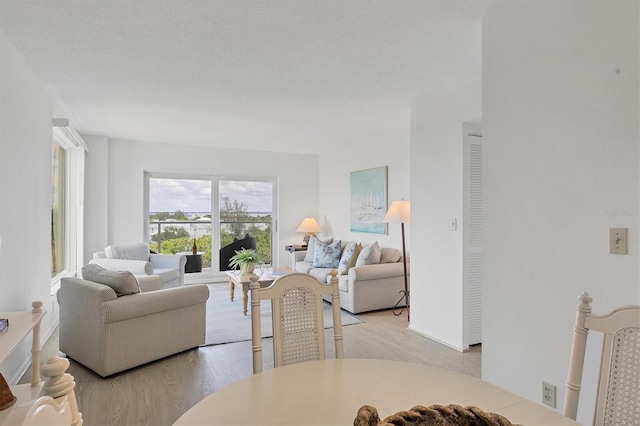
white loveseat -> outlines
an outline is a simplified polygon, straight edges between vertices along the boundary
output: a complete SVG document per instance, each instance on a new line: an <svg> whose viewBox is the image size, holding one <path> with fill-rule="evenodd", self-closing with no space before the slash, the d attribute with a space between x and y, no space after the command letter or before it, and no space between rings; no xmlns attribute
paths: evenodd
<svg viewBox="0 0 640 426"><path fill-rule="evenodd" d="M153 275L159 275L163 283L163 288L169 288L183 286L184 282L186 259L186 255L168 255L151 253L148 244L144 243L129 245L113 245L106 247L104 251L95 252L90 263L98 265L105 269L115 271L128 271L138 278Z"/></svg>
<svg viewBox="0 0 640 426"><path fill-rule="evenodd" d="M403 295L399 292L404 291L404 268L401 254L397 249L379 248L380 256L377 263L341 268L341 272L338 276L339 281L340 299L341 308L355 314L369 311L393 308ZM297 251L292 253L292 268L297 272L307 273L313 276L321 282L327 282L331 270L339 267L314 267L313 257L308 255L308 251ZM343 257L345 248L350 242L341 242L340 258L344 261ZM309 242L309 248L315 243L313 237ZM407 261L407 274L410 269ZM401 302L398 306L405 306ZM330 297L325 300L330 301Z"/></svg>

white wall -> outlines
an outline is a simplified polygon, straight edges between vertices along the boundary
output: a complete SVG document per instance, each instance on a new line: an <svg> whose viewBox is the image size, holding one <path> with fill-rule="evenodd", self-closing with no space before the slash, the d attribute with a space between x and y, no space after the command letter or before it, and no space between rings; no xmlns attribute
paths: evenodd
<svg viewBox="0 0 640 426"><path fill-rule="evenodd" d="M594 312L605 313L619 305L640 303L638 223L639 195L639 6L637 0L610 2L575 0L519 0L490 12L483 21L483 110L486 183L485 236L486 275L483 347L483 378L540 403L542 380L557 384L559 406L563 399L577 295L586 290L594 297ZM629 255L608 254L608 227L629 228ZM578 421L592 423L594 378L585 379ZM591 344L585 371L595 371L598 352Z"/></svg>
<svg viewBox="0 0 640 426"><path fill-rule="evenodd" d="M84 136L91 150L87 158L87 183L85 187L87 198L96 197L93 204L86 203L87 220L93 220L92 232L86 232L85 249L89 260L91 253L101 250L108 244L127 244L141 241L144 236L144 172L260 177L276 177L278 184L278 195L280 239L277 243L279 260L274 255L274 262L282 266L290 266L290 256L284 249L284 245L297 243L301 236L295 232L303 215L317 215L319 203L318 196L318 156L312 155L202 147L121 140L112 140ZM98 195L92 195L92 191L99 191ZM108 195L105 201L105 190Z"/></svg>
<svg viewBox="0 0 640 426"><path fill-rule="evenodd" d="M92 259L93 252L101 250L106 246L105 242L108 241L108 207L108 190L109 186L108 177L108 138L88 135L81 135L88 147L88 151L85 157L85 186L84 209L84 224L85 228L84 237L84 265Z"/></svg>
<svg viewBox="0 0 640 426"><path fill-rule="evenodd" d="M57 307L54 297L50 295L50 255L52 109L52 102L44 88L4 33L0 30L0 123L0 146L2 150L0 157L0 235L2 242L0 259L0 312L30 310L32 301L41 300L48 311L42 322L42 341L48 337L57 323ZM0 369L8 382L15 383L30 360L30 337Z"/></svg>
<svg viewBox="0 0 640 426"><path fill-rule="evenodd" d="M388 204L395 200L410 199L409 168L409 112L407 111L406 126L390 128L385 132L363 136L358 139L345 144L339 152L331 151L324 153L320 156L320 207L318 221L322 228L321 237L333 237L344 240L353 240L365 243L379 242L382 247L392 247L402 250L401 224L389 224L387 235L354 232L350 232L350 172L383 166L388 166ZM405 230L407 257L410 253L410 232L412 224L407 224ZM299 236L297 244L301 243L302 236Z"/></svg>
<svg viewBox="0 0 640 426"><path fill-rule="evenodd" d="M463 327L462 242L463 232L463 122L481 119L482 93L481 83L477 81L425 95L412 103L411 124L411 165L412 239L420 242L412 247L414 259L420 259L419 267L413 262L412 267L413 284L411 291L411 320L410 329L459 350L465 349L465 331ZM456 218L458 223L457 231L450 231L451 218Z"/></svg>

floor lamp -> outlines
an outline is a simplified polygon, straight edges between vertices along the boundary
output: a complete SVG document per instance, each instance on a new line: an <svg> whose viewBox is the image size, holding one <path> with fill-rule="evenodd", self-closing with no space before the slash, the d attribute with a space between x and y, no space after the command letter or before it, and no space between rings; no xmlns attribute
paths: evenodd
<svg viewBox="0 0 640 426"><path fill-rule="evenodd" d="M388 210L383 220L386 223L401 223L402 239L402 248L404 272L404 290L399 291L402 295L400 299L393 308L394 315L398 316L402 314L404 307L397 314L396 311L397 307L404 301L407 311L407 316L408 322L410 317L410 303L407 268L405 241L405 232L404 227L405 223L410 223L410 200L400 200L398 201L393 201Z"/></svg>

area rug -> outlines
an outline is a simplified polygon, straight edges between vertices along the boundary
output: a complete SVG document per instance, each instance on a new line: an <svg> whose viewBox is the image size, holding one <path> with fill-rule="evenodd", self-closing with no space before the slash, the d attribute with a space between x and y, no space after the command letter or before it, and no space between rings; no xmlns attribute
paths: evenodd
<svg viewBox="0 0 640 426"><path fill-rule="evenodd" d="M251 328L250 301L248 305L248 313L245 317L242 312L242 291L236 288L233 303L230 300L228 283L207 284L210 294L207 304L207 316L205 345L214 345L251 340ZM262 327L262 337L272 337L271 314L271 308L270 303L261 303ZM365 322L348 312L341 310L341 322L343 326L361 323ZM324 301L323 306L325 328L333 328L333 321L331 304Z"/></svg>

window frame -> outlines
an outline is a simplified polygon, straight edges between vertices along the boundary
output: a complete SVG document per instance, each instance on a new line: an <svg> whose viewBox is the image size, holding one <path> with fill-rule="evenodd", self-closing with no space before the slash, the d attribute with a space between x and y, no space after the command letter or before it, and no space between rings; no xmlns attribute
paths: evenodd
<svg viewBox="0 0 640 426"><path fill-rule="evenodd" d="M84 172L86 145L77 138L67 127L53 127L52 144L58 145L64 150L66 163L65 167L66 177L64 186L65 192L65 228L64 237L65 241L64 250L65 263L63 269L50 279L50 290L52 295L60 288L60 281L63 277L76 276L79 269L83 263L84 217L83 201L84 197ZM53 157L51 163L53 168Z"/></svg>
<svg viewBox="0 0 640 426"><path fill-rule="evenodd" d="M212 278L217 279L222 279L226 277L226 273L218 271L219 267L219 258L212 253L217 252L214 248L220 246L219 187L220 180L253 181L268 182L272 184L272 215L271 240L272 264L279 264L277 247L278 235L278 180L276 177L254 176L237 176L227 175L205 174L173 173L144 171L144 194L143 241L149 241L151 236L150 231L149 209L150 205L149 199L150 193L150 178L171 179L208 180L211 184L211 211L212 215L211 222L211 242L212 246L211 273Z"/></svg>

